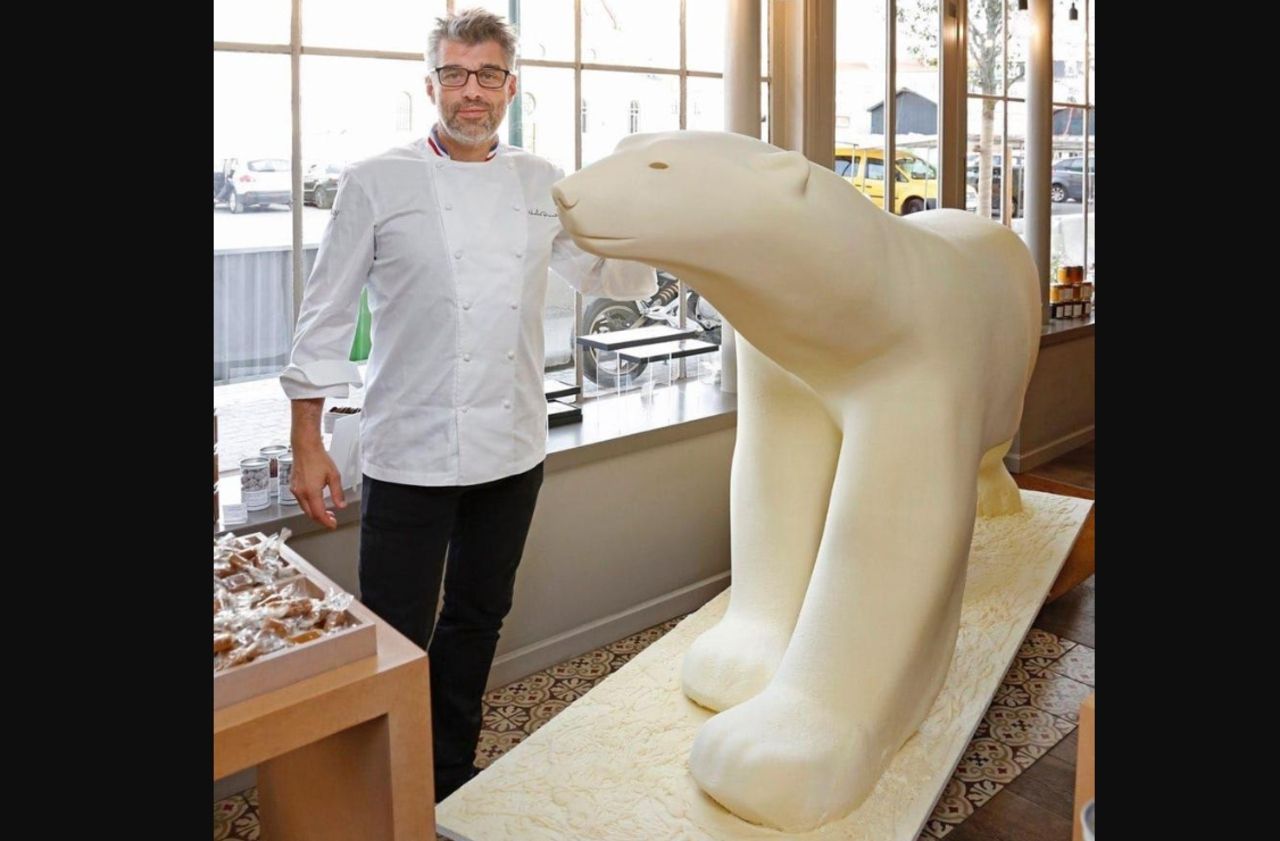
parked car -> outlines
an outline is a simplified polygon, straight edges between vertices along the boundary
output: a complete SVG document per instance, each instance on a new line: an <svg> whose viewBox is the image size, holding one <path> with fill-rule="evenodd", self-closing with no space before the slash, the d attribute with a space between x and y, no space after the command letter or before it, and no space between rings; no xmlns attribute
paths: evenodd
<svg viewBox="0 0 1280 841"><path fill-rule="evenodd" d="M214 181L215 203L225 201L232 213L238 214L250 207L264 207L273 204L292 205L290 160L282 158L254 158L250 159L228 158L223 161L220 176L216 172Z"/></svg>
<svg viewBox="0 0 1280 841"><path fill-rule="evenodd" d="M332 207L340 176L347 165L340 163L318 163L310 166L304 174L303 187L303 194L304 204L310 204L322 209L326 209Z"/></svg>
<svg viewBox="0 0 1280 841"><path fill-rule="evenodd" d="M1050 197L1053 202L1063 202L1068 200L1083 201L1083 181L1084 159L1082 155L1063 159L1053 164L1051 171ZM1094 156L1090 155L1088 159L1088 169L1090 185L1090 199L1093 195L1094 169L1095 165Z"/></svg>
<svg viewBox="0 0 1280 841"><path fill-rule="evenodd" d="M939 184L937 171L930 163L908 151L899 150L896 157L895 178L895 214L904 215L937 207L938 188ZM884 202L884 153L882 148L857 146L850 144L837 144L835 150L835 171L865 195L882 206Z"/></svg>

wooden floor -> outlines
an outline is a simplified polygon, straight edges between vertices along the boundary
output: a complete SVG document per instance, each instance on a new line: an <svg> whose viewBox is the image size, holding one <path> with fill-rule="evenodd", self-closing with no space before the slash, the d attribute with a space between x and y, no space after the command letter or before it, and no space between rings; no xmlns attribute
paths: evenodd
<svg viewBox="0 0 1280 841"><path fill-rule="evenodd" d="M947 841L1071 841L1073 831L1075 772L1078 743L1078 729L1056 745L946 836ZM1094 627L1094 576L1090 577L1043 608L1033 626L1096 650ZM1094 491L1094 444L1090 443L1030 472L1034 476Z"/></svg>

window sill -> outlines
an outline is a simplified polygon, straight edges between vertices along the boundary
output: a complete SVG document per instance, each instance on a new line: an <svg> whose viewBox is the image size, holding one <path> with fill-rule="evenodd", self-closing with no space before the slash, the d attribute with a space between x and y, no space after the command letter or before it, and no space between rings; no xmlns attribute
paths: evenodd
<svg viewBox="0 0 1280 841"><path fill-rule="evenodd" d="M641 392L586 400L582 405L582 422L555 427L549 430L545 470L549 474L734 427L736 422L737 395L722 392L718 386L688 379L654 391L652 400L645 400ZM240 533L259 531L270 534L287 527L294 536L322 531L323 527L306 517L297 505L283 505L274 500L266 509L248 512L248 521L225 528L219 521L214 533L230 530ZM360 485L344 490L347 508L333 509L339 527L358 522L360 515ZM220 478L219 487L220 504L238 503L241 499L238 469Z"/></svg>

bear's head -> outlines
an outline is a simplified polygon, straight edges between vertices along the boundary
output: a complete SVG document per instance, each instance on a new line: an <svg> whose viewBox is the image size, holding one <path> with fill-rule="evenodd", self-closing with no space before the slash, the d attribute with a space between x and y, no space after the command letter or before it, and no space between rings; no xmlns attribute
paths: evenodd
<svg viewBox="0 0 1280 841"><path fill-rule="evenodd" d="M582 249L604 257L636 260L674 270L678 267L722 271L730 267L718 264L730 258L747 256L776 240L781 225L806 224L802 207L814 168L800 153L787 151L738 133L681 131L626 136L613 154L556 183L552 190L562 224Z"/></svg>

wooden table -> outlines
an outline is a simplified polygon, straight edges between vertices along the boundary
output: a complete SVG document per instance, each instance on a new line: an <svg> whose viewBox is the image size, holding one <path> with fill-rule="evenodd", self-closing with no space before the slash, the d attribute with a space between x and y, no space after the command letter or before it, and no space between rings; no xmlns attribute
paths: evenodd
<svg viewBox="0 0 1280 841"><path fill-rule="evenodd" d="M435 829L427 654L356 601L349 611L376 625L377 654L214 712L214 781L257 764L259 812L263 838L272 841L334 841L357 838L367 841L434 841ZM322 586L340 588L286 546L281 554Z"/></svg>

